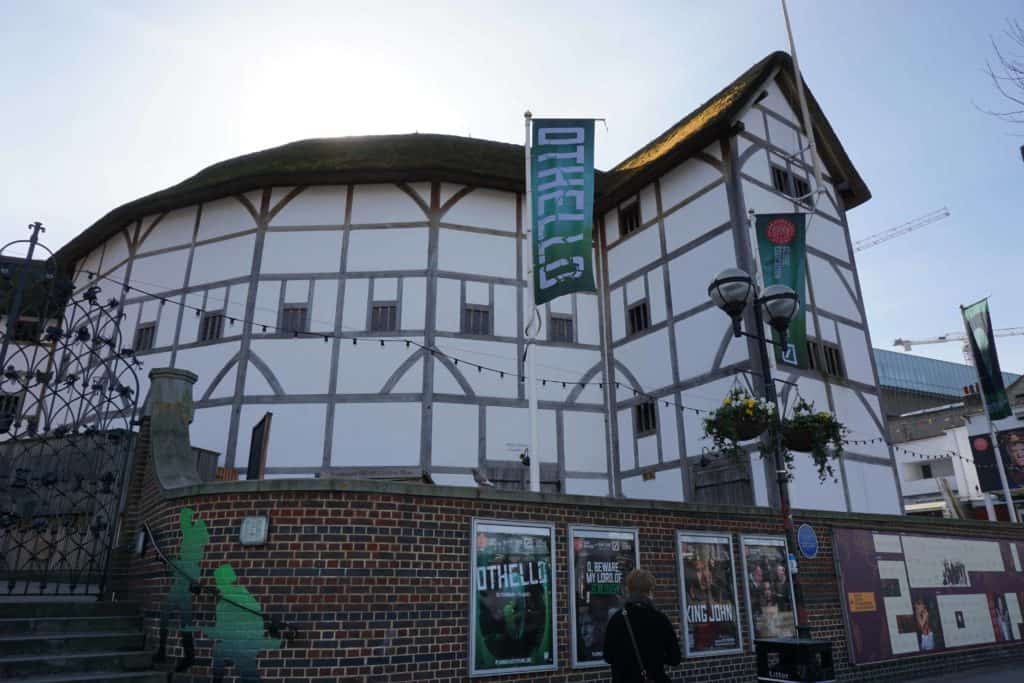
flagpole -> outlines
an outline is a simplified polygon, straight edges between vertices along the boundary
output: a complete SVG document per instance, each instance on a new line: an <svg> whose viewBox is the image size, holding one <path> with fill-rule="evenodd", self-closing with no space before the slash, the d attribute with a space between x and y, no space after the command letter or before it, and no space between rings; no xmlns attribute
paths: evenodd
<svg viewBox="0 0 1024 683"><path fill-rule="evenodd" d="M528 109L524 114L525 141L524 145L525 163L525 222L527 267L526 271L528 288L525 306L526 364L526 376L529 422L529 466L530 492L540 492L540 458L537 431L537 402L534 345L539 325L534 325L536 314L534 284L533 223L532 189L531 182L531 130L532 114Z"/></svg>
<svg viewBox="0 0 1024 683"><path fill-rule="evenodd" d="M793 61L798 99L800 105L805 133L808 138L809 148L816 185L816 195L823 190L824 186L817 153L814 133L811 124L808 107L805 95L802 75L799 65L786 0L781 0L790 48L790 53ZM816 196L813 205L817 203Z"/></svg>

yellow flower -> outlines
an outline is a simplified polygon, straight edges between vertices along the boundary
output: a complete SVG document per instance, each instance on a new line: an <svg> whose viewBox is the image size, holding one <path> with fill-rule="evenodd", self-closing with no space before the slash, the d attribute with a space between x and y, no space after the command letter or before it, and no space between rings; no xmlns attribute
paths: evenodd
<svg viewBox="0 0 1024 683"><path fill-rule="evenodd" d="M827 419L831 416L830 415L827 411L823 411L819 413L819 417L824 418L822 419Z"/></svg>
<svg viewBox="0 0 1024 683"><path fill-rule="evenodd" d="M731 399L727 397L724 401L722 405L729 406L731 405Z"/></svg>
<svg viewBox="0 0 1024 683"><path fill-rule="evenodd" d="M747 407L751 410L754 406L756 402L752 399L748 399L746 402Z"/></svg>

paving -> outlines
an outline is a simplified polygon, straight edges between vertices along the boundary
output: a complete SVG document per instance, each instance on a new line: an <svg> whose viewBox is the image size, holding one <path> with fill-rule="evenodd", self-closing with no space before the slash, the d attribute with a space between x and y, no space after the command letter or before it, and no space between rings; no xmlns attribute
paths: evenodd
<svg viewBox="0 0 1024 683"><path fill-rule="evenodd" d="M916 683L1003 683L1024 680L1024 663L1003 664L997 667L977 669L924 678L915 678L907 680Z"/></svg>

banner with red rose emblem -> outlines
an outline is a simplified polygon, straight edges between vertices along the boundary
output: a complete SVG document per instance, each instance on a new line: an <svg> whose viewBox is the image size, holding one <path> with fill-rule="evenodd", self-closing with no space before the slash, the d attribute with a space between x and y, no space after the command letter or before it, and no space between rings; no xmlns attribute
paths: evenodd
<svg viewBox="0 0 1024 683"><path fill-rule="evenodd" d="M805 267L806 259L806 245L805 214L797 213L782 214L764 214L756 216L756 232L764 286L783 284L793 289L799 297L800 310L789 325L787 344L785 350L776 345L776 358L778 362L796 366L805 369L809 369L805 314L806 306ZM776 343L780 341L777 333L772 332Z"/></svg>
<svg viewBox="0 0 1024 683"><path fill-rule="evenodd" d="M991 437L987 434L969 436L970 446L977 471L980 488L985 492L998 492L1004 489L996 465L995 454Z"/></svg>

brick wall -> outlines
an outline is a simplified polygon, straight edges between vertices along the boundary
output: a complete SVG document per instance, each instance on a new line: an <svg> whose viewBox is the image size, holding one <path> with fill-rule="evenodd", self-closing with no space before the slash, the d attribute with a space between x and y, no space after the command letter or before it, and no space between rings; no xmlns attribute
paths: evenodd
<svg viewBox="0 0 1024 683"><path fill-rule="evenodd" d="M566 528L571 524L639 527L641 564L658 577L655 603L679 624L679 590L673 546L676 529L780 534L781 522L774 512L758 508L735 508L489 491L391 483L308 480L214 483L161 495L149 465L136 463L146 471L140 518L150 525L160 545L171 554L178 548L178 510L188 505L207 525L210 536L203 565L203 583L212 587L214 567L230 561L243 585L258 599L269 617L280 617L295 627L298 637L283 649L262 653L259 666L264 681L467 681L470 525L473 516L549 522L556 524L558 631L558 672L494 677L504 681L608 681L606 670L570 670ZM940 653L855 668L849 664L832 551L831 527L836 525L921 533L946 533L1024 539L1020 527L928 519L798 512L796 521L814 524L821 546L818 558L799 563L814 637L831 639L840 680L904 680L911 674L945 673L1000 658L1024 656L1022 643ZM170 578L150 547L142 559L129 560L115 579L117 595L142 601L151 645L155 647L160 603L169 586ZM754 661L746 620L738 541L734 543L745 654L688 661L673 671L676 679L696 682L753 681ZM236 541L242 517L253 514L269 515L271 529L267 545L245 548ZM196 663L182 680L209 681L210 640L198 637ZM213 595L203 594L194 597L194 622L200 625L215 622ZM174 632L168 642L177 645Z"/></svg>

